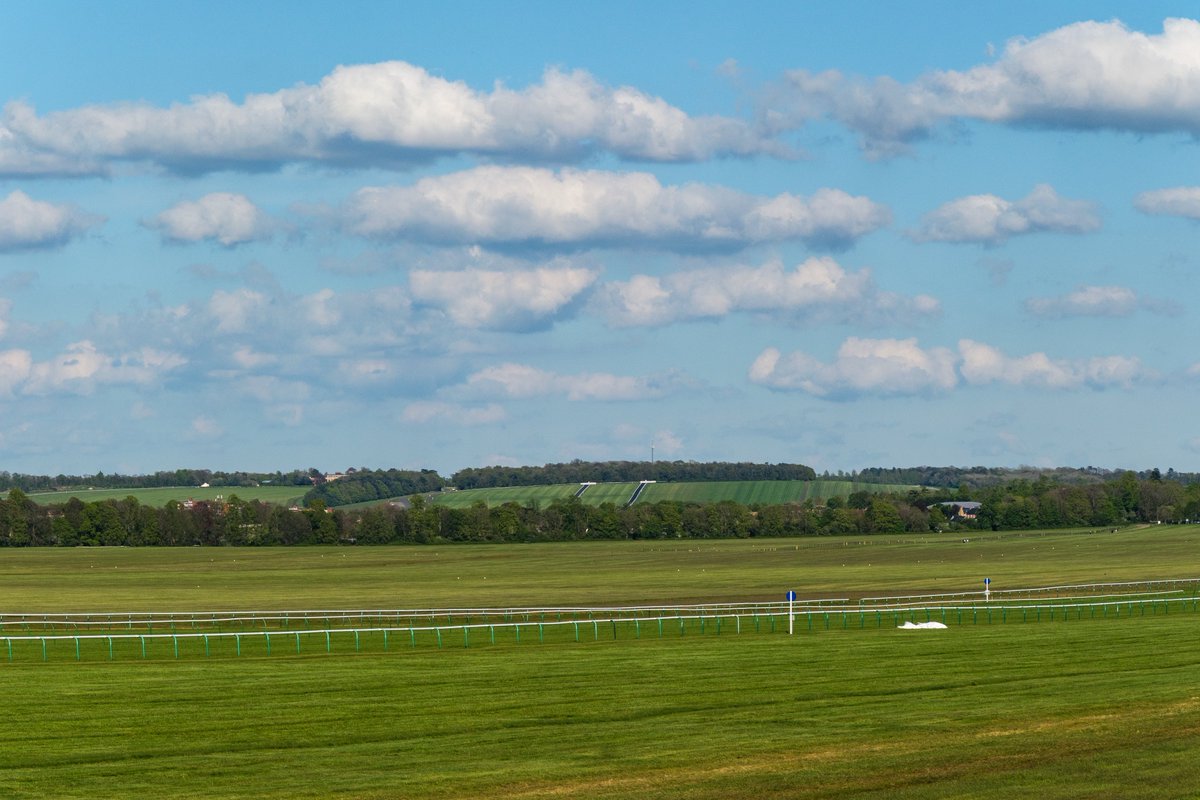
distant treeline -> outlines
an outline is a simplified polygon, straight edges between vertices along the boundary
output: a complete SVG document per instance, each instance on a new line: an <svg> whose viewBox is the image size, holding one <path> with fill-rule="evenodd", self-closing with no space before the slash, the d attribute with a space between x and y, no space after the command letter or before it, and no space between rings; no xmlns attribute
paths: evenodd
<svg viewBox="0 0 1200 800"><path fill-rule="evenodd" d="M664 482L752 481L771 480L814 480L817 473L810 467L798 464L776 464L668 461L619 461L597 462L572 461L568 463L548 464L543 466L509 467L493 466L460 470L452 476L451 482L457 489L468 489L594 482L629 482L647 480Z"/></svg>
<svg viewBox="0 0 1200 800"><path fill-rule="evenodd" d="M20 489L12 489L0 503L0 546L201 546L551 541L601 539L723 538L987 530L1012 530L1069 527L1105 527L1137 522L1176 522L1200 520L1200 484L1185 485L1161 478L1143 479L1129 471L1111 482L1067 486L1044 478L1032 482L1023 480L966 493L961 490L913 490L904 494L879 495L860 491L816 506L813 501L775 505L745 505L729 501L709 504L664 502L619 508L611 503L589 507L573 496L543 506L508 504L490 508L481 503L465 509L429 505L420 494L412 496L409 508L385 504L355 510L329 509L317 498L303 511L231 496L225 501L170 502L163 509L142 505L134 498L88 502L73 497L63 504L44 506L32 502ZM971 500L981 503L974 519L963 519L954 504Z"/></svg>
<svg viewBox="0 0 1200 800"><path fill-rule="evenodd" d="M860 482L908 484L935 487L978 488L1002 485L1018 480L1034 481L1044 478L1064 484L1093 484L1116 480L1127 471L1106 469L1089 466L1077 468L1068 467L1048 468L1023 467L1013 468L919 466L902 468L867 468L857 472L838 473L839 477ZM1200 473L1178 473L1173 468L1164 473L1156 468L1133 473L1139 478L1149 480L1161 478L1187 485L1200 483Z"/></svg>
<svg viewBox="0 0 1200 800"><path fill-rule="evenodd" d="M315 469L268 473L214 471L202 469L180 469L169 471L160 471L147 475L130 475L97 473L93 475L32 475L0 471L0 492L15 488L25 492L43 492L68 489L90 488L101 489L122 489L195 486L207 483L211 486L230 487L250 487L264 484L285 485L312 485L312 476L321 474Z"/></svg>

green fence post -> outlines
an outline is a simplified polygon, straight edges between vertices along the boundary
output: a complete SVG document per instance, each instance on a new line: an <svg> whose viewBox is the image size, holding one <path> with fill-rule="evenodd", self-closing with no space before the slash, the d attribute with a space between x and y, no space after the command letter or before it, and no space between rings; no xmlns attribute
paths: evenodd
<svg viewBox="0 0 1200 800"><path fill-rule="evenodd" d="M635 638L640 639L640 618L635 617Z"/></svg>
<svg viewBox="0 0 1200 800"><path fill-rule="evenodd" d="M830 619L829 614L827 611L824 615L824 621L826 630L829 630L830 626Z"/></svg>
<svg viewBox="0 0 1200 800"><path fill-rule="evenodd" d="M209 638L206 633L203 638L204 638L205 650L205 656L208 657L210 656Z"/></svg>
<svg viewBox="0 0 1200 800"><path fill-rule="evenodd" d="M464 648L469 647L469 629L465 624L462 628L463 632L464 644Z"/></svg>
<svg viewBox="0 0 1200 800"><path fill-rule="evenodd" d="M416 645L415 640L415 630L410 626L410 634L411 644L414 649ZM328 638L328 633L327 636Z"/></svg>
<svg viewBox="0 0 1200 800"><path fill-rule="evenodd" d="M41 641L43 656L43 661L47 660L47 648L44 636Z"/></svg>
<svg viewBox="0 0 1200 800"><path fill-rule="evenodd" d="M146 653L146 645L144 636L138 636L141 641L141 651L143 659L145 659L147 654Z"/></svg>
<svg viewBox="0 0 1200 800"><path fill-rule="evenodd" d="M440 627L436 627L435 630L436 631L437 645L440 649L442 646L442 637ZM519 625L518 627L518 643L519 641Z"/></svg>
<svg viewBox="0 0 1200 800"><path fill-rule="evenodd" d="M300 635L298 631L295 634L296 652L298 655L301 651ZM205 637L206 643L207 645L207 637Z"/></svg>
<svg viewBox="0 0 1200 800"><path fill-rule="evenodd" d="M109 661L113 660L113 645L112 638L111 635L108 639L108 643ZM10 655L10 661L11 659L11 653Z"/></svg>
<svg viewBox="0 0 1200 800"><path fill-rule="evenodd" d="M389 636L389 632L386 628L383 630L384 644L384 650L386 651L388 650Z"/></svg>
<svg viewBox="0 0 1200 800"><path fill-rule="evenodd" d="M612 632L614 641L617 637L617 630L616 619L610 620L612 627Z"/></svg>
<svg viewBox="0 0 1200 800"><path fill-rule="evenodd" d="M659 638L663 638L663 620L660 616L657 621L658 623L658 632Z"/></svg>
<svg viewBox="0 0 1200 800"><path fill-rule="evenodd" d="M573 622L575 642L578 643L580 640L579 629L579 625L578 621Z"/></svg>
<svg viewBox="0 0 1200 800"><path fill-rule="evenodd" d="M594 637L594 641L598 641L598 621L594 620L593 619Z"/></svg>
<svg viewBox="0 0 1200 800"><path fill-rule="evenodd" d="M685 621L682 616L679 617L680 627L680 635L683 636L685 632Z"/></svg>
<svg viewBox="0 0 1200 800"><path fill-rule="evenodd" d="M80 659L80 646L78 637L75 637L74 641L75 643L75 656L77 661L81 660Z"/></svg>
<svg viewBox="0 0 1200 800"><path fill-rule="evenodd" d="M736 626L736 633L740 634L740 622L741 618L740 614L735 616Z"/></svg>
<svg viewBox="0 0 1200 800"><path fill-rule="evenodd" d="M265 636L266 650L267 656L271 655L271 644L270 635L268 631L263 635Z"/></svg>
<svg viewBox="0 0 1200 800"><path fill-rule="evenodd" d="M241 655L241 651L240 634L235 634L236 653L237 657Z"/></svg>
<svg viewBox="0 0 1200 800"><path fill-rule="evenodd" d="M972 611L972 622L973 624L977 624L977 608L973 608Z"/></svg>
<svg viewBox="0 0 1200 800"><path fill-rule="evenodd" d="M8 655L8 660L12 663L13 658L11 638L6 638L7 649Z"/></svg>

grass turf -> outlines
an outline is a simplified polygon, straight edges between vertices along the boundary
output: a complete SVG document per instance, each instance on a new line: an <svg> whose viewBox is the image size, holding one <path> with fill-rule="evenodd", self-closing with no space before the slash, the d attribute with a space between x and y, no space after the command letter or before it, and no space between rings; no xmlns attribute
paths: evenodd
<svg viewBox="0 0 1200 800"><path fill-rule="evenodd" d="M632 798L980 798L996 796L1166 798L1186 796L1200 781L1194 753L1200 744L1200 613L957 626L944 631L844 630L697 635L548 642L462 647L460 642L357 653L344 633L327 655L319 645L296 652L285 635L271 656L250 649L242 656L106 660L95 652L77 664L66 651L43 663L34 655L0 663L0 797L31 797ZM1200 527L1160 527L1111 533L987 534L968 537L905 536L763 541L569 543L554 545L286 549L6 550L0 556L0 610L84 610L330 606L473 605L707 599L778 599L786 586L816 595L975 588L985 573L996 588L1057 583L1194 577Z"/></svg>
<svg viewBox="0 0 1200 800"><path fill-rule="evenodd" d="M1200 777L1193 755L1200 742L1200 653L1194 646L1200 615L1182 614L1133 620L1096 620L906 632L893 629L587 642L573 645L401 651L367 655L289 655L221 661L13 664L0 667L0 692L10 724L0 730L0 793L8 797L86 797L573 798L967 798L996 796L1178 798Z"/></svg>

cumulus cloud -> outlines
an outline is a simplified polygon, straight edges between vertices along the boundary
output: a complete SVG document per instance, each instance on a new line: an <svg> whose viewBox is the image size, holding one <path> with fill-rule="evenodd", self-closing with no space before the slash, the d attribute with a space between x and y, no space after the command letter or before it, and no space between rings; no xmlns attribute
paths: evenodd
<svg viewBox="0 0 1200 800"><path fill-rule="evenodd" d="M940 313L940 303L927 295L907 297L879 290L867 269L849 273L830 257L811 258L789 270L776 260L757 267L743 266L721 269L705 269L679 272L662 277L641 275L608 284L599 293L598 306L613 324L623 326L658 326L682 320L715 319L739 312L776 315L789 318L852 319L857 322L908 321Z"/></svg>
<svg viewBox="0 0 1200 800"><path fill-rule="evenodd" d="M919 229L911 235L918 241L932 241L997 245L1012 236L1039 232L1084 233L1100 228L1100 219L1092 202L1062 198L1050 185L1037 185L1024 199L1010 201L991 194L967 196L951 201L924 215Z"/></svg>
<svg viewBox="0 0 1200 800"><path fill-rule="evenodd" d="M1135 357L1112 356L1073 360L1053 359L1041 352L1017 357L1008 356L995 347L964 338L958 345L962 360L960 370L965 381L975 385L997 383L1038 388L1059 389L1130 387L1137 381L1151 379L1153 375Z"/></svg>
<svg viewBox="0 0 1200 800"><path fill-rule="evenodd" d="M132 352L114 355L100 351L93 342L85 340L68 345L63 353L46 361L36 361L28 350L16 349L0 352L0 394L11 396L16 393L33 395L70 394L90 394L100 385L121 385L145 387L159 383L170 373L188 362L181 354L145 347Z"/></svg>
<svg viewBox="0 0 1200 800"><path fill-rule="evenodd" d="M600 151L629 159L668 162L785 152L779 142L738 119L715 116L694 117L662 100L629 86L607 87L586 72L549 69L538 83L519 90L498 84L489 92L433 75L413 63L392 62L338 67L315 85L302 84L272 93L252 94L239 103L222 94L205 95L164 108L136 102L88 106L40 115L25 102L10 102L0 116L0 175L72 174L105 173L115 161L145 162L180 172L262 168L290 162L317 162L402 167L456 153L575 161Z"/></svg>
<svg viewBox="0 0 1200 800"><path fill-rule="evenodd" d="M61 245L99 223L102 219L84 213L68 205L59 205L36 200L19 190L12 192L0 202L0 253L55 247Z"/></svg>
<svg viewBox="0 0 1200 800"><path fill-rule="evenodd" d="M468 377L465 388L471 394L486 396L501 396L516 399L526 399L550 396L561 396L572 401L622 401L652 399L664 396L688 385L687 379L675 371L652 376L625 376L608 373L583 373L568 375L542 370L532 366L514 363L505 363L475 372Z"/></svg>
<svg viewBox="0 0 1200 800"><path fill-rule="evenodd" d="M1200 22L1189 19L1166 19L1161 35L1132 31L1119 21L1074 23L1030 39L1018 38L1008 41L997 59L964 71L931 71L906 84L885 76L870 80L833 71L819 73L797 70L788 73L774 100L789 111L792 125L817 116L830 116L862 134L866 154L877 158L902 152L913 142L927 136L942 122L955 119L1076 130L1114 130L1141 133L1181 132L1200 137Z"/></svg>
<svg viewBox="0 0 1200 800"><path fill-rule="evenodd" d="M1137 209L1148 214L1178 216L1200 221L1200 187L1177 187L1143 192L1136 196L1134 204Z"/></svg>
<svg viewBox="0 0 1200 800"><path fill-rule="evenodd" d="M414 270L410 274L410 287L413 299L418 303L443 310L456 325L474 329L526 331L546 328L574 305L595 282L598 273L590 269L545 267L536 269L509 271L474 269L451 271Z"/></svg>
<svg viewBox="0 0 1200 800"><path fill-rule="evenodd" d="M920 349L916 339L868 339L850 337L840 346L834 362L826 364L800 351L786 355L774 348L765 349L754 361L749 372L750 381L776 390L795 390L827 399L845 399L865 395L881 395L886 396L930 394L951 389L957 384L956 355L947 348Z"/></svg>
<svg viewBox="0 0 1200 800"><path fill-rule="evenodd" d="M408 187L366 187L353 196L343 211L346 230L362 236L409 239L440 244L560 247L636 246L688 250L740 248L759 243L800 240L817 247L843 247L890 222L890 210L868 198L833 189L821 189L808 198L787 194L770 197L754 196L721 187L699 184L664 186L651 173L618 173L590 170L484 166L447 175L425 178Z"/></svg>
<svg viewBox="0 0 1200 800"><path fill-rule="evenodd" d="M220 192L208 194L194 201L181 202L161 213L146 223L149 227L159 230L165 239L181 243L192 243L206 240L218 242L227 247L268 238L273 234L276 226L269 216L262 211L244 195L231 193Z"/></svg>
<svg viewBox="0 0 1200 800"><path fill-rule="evenodd" d="M1025 302L1026 309L1035 316L1054 318L1077 316L1119 317L1131 315L1140 307L1139 297L1131 288L1115 286L1084 286L1059 297L1031 298Z"/></svg>
<svg viewBox="0 0 1200 800"><path fill-rule="evenodd" d="M844 341L832 362L825 363L804 352L784 354L775 348L767 348L755 360L749 370L750 381L778 391L800 391L823 399L842 400L868 396L926 395L950 391L963 383L971 385L1001 384L1022 387L1065 390L1081 389L1129 388L1138 381L1156 379L1135 357L1111 356L1075 360L1053 359L1041 352L1012 357L992 346L967 339L959 341L957 352L946 347L921 348L916 339L864 339L852 337Z"/></svg>

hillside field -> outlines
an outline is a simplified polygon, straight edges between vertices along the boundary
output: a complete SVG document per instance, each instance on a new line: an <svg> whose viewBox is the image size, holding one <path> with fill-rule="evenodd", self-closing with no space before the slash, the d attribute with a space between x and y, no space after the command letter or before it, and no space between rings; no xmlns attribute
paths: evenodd
<svg viewBox="0 0 1200 800"><path fill-rule="evenodd" d="M905 493L917 487L907 485L862 483L832 480L811 481L768 481L678 482L649 484L638 499L639 504L671 501L705 503L729 500L744 504L778 504L808 500L823 501L835 496L846 497L855 491ZM466 508L480 501L491 507L511 502L523 505L534 503L544 506L555 500L568 498L579 492L580 484L559 484L546 486L506 487L443 492L431 496L431 503L454 508ZM597 506L609 501L620 507L626 504L639 484L635 482L621 483L601 483L588 487L580 497L582 503Z"/></svg>
<svg viewBox="0 0 1200 800"><path fill-rule="evenodd" d="M180 502L190 499L199 500L214 500L235 495L244 500L254 500L288 506L300 503L301 499L310 487L302 486L267 486L253 487L164 487L121 489L92 489L31 493L27 495L35 502L45 505L65 503L74 496L85 502L93 502L110 499L122 500L132 495L140 504L155 507L162 507L172 500Z"/></svg>
<svg viewBox="0 0 1200 800"><path fill-rule="evenodd" d="M716 634L569 641L432 646L357 653L346 643L332 652L280 648L273 654L71 660L66 651L48 661L0 656L0 696L11 724L0 727L0 794L7 797L316 798L597 798L604 799L845 798L1176 798L1198 784L1195 750L1200 746L1200 611L1164 615L957 626L941 631L898 631L893 627ZM1071 583L1196 577L1200 526L1158 526L1142 529L950 536L823 537L814 539L261 549L41 549L0 551L0 611L442 607L781 599L788 587L811 597L978 590L984 574L996 589Z"/></svg>

